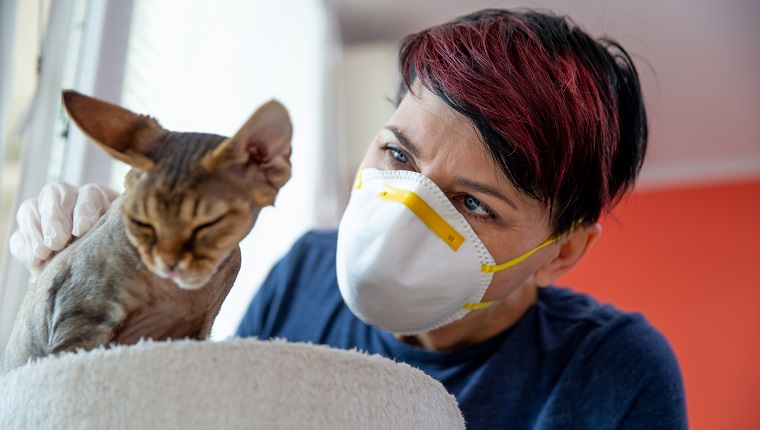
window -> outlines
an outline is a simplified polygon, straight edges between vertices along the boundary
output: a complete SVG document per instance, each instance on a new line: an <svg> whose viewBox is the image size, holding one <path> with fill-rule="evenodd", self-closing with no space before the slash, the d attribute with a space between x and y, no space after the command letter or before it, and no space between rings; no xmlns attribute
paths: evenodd
<svg viewBox="0 0 760 430"><path fill-rule="evenodd" d="M72 87L91 95L115 102L131 110L156 117L166 129L181 131L200 131L229 135L235 132L258 106L275 97L288 108L294 125L292 165L293 177L279 193L275 208L264 208L254 229L242 243L243 267L217 319L212 337L218 339L231 336L251 298L271 267L303 232L312 228L336 226L347 201L350 180L335 126L336 94L333 75L339 55L333 21L327 6L320 0L293 0L286 2L243 1L217 2L211 0L195 1L191 5L180 0L141 0L113 2L67 0L53 2L49 30L55 27L69 35L83 28L78 54L60 60L74 70L74 76L66 82L64 72L52 77L41 76L40 88L53 78L46 92L59 99L61 88ZM120 163L108 161L108 169L102 170L102 154L90 143L76 144L80 132L68 133L64 155L46 164L56 175L38 179L22 198L36 195L43 182L64 178L71 182L110 181L112 186L120 188L127 167ZM13 321L8 318L0 320L0 348L4 343ZM26 288L23 283L0 290L2 302L12 289L22 297ZM55 115L32 119L49 123L49 130L55 130L59 105ZM22 165L22 177L36 174L30 164ZM15 315L17 308L9 310L4 307L1 313ZM87 60L88 51L97 53L97 58Z"/></svg>

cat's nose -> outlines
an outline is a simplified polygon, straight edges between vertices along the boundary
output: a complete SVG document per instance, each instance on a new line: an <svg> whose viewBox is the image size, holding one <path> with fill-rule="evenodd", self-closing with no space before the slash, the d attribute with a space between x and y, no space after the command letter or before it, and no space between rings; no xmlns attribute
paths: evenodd
<svg viewBox="0 0 760 430"><path fill-rule="evenodd" d="M159 257L166 267L168 272L174 271L174 270L177 265L179 261L179 256L177 255L162 255Z"/></svg>
<svg viewBox="0 0 760 430"><path fill-rule="evenodd" d="M160 259L165 265L168 271L173 271L181 259L182 253L182 245L180 241L174 240L159 240L154 251L156 257Z"/></svg>

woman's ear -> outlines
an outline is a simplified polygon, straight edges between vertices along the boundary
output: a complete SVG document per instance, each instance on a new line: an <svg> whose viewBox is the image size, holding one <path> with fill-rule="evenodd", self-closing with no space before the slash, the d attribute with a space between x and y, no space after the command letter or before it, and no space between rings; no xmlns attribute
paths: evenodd
<svg viewBox="0 0 760 430"><path fill-rule="evenodd" d="M582 226L576 229L560 240L560 249L558 255L539 268L534 274L534 278L537 285L542 286L547 286L553 284L561 277L569 272L585 256L602 232L602 228L600 224L596 223L592 225Z"/></svg>

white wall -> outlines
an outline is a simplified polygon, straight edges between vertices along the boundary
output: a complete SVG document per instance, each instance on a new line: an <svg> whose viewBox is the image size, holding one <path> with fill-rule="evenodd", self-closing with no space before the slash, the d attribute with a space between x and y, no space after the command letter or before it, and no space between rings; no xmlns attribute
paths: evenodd
<svg viewBox="0 0 760 430"><path fill-rule="evenodd" d="M344 135L348 145L348 158L352 176L362 159L371 140L395 109L394 103L397 86L397 48L395 43L386 42L344 46L342 64L342 80L344 100L344 112L343 119Z"/></svg>

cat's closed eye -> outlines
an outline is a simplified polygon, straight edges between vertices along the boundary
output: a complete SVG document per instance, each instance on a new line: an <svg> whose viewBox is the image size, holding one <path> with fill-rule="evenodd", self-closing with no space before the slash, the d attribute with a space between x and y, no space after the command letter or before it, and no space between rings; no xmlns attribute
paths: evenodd
<svg viewBox="0 0 760 430"><path fill-rule="evenodd" d="M154 233L155 232L155 228L151 224L138 220L133 217L128 217L128 219L132 225L146 232Z"/></svg>
<svg viewBox="0 0 760 430"><path fill-rule="evenodd" d="M199 233L205 229L209 228L221 222L228 214L226 214L226 213L222 215L217 217L210 221L199 225L194 228L193 233L193 237L194 237Z"/></svg>

